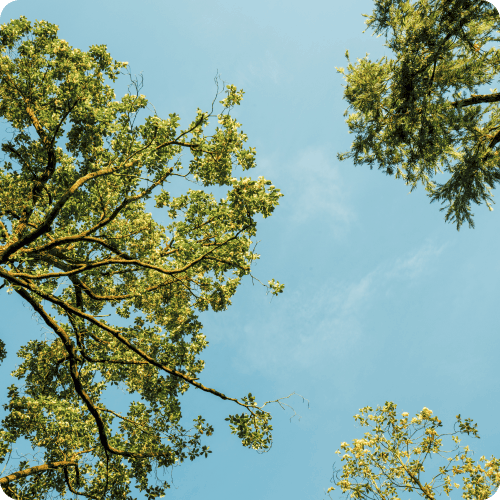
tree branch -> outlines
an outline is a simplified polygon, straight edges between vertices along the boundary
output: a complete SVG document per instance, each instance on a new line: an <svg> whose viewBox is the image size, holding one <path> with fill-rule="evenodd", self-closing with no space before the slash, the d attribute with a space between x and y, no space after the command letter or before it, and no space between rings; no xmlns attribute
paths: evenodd
<svg viewBox="0 0 500 500"><path fill-rule="evenodd" d="M247 409L255 418L255 415L250 405L243 403L234 398L229 397L214 389L209 388L198 382L193 378L158 362L140 349L135 346L118 331L97 320L91 315L84 313L67 303L47 293L37 289L33 284L24 281L18 278L10 277L16 284L24 288L15 289L17 293L27 300L32 306L41 316L44 320L58 335L62 340L70 356L71 375L74 381L75 388L87 405L94 418L101 423L101 427L98 425L102 443L105 448L112 453L121 454L125 456L137 456L135 455L126 455L127 452L121 452L113 448L108 444L100 417L97 411L84 391L79 380L76 364L76 353L72 344L67 334L43 309L24 289L27 288L44 299L56 304L68 313L72 313L85 319L111 334L124 345L154 366L163 370L170 374L182 379L197 388L217 396L224 400L230 400ZM0 276L5 273L0 267Z"/></svg>
<svg viewBox="0 0 500 500"><path fill-rule="evenodd" d="M103 176L110 175L124 166L128 167L132 166L139 161L139 158L129 161L135 156L147 149L155 138L153 138L151 142L139 150L128 156L125 160L115 167L104 168L95 172L90 172L76 181L66 192L46 216L43 222L33 231L24 237L20 237L17 241L6 247L3 247L3 251L0 255L0 264L4 262L14 253L21 248L31 243L44 233L50 229L51 225L70 197L86 182L92 179ZM131 197L127 197L107 219L102 220L92 228L82 234L86 235L90 234L113 220L126 205L147 195L158 185L163 182L173 171L173 166L160 179L145 190L144 193ZM23 213L19 226L24 219L26 214Z"/></svg>
<svg viewBox="0 0 500 500"><path fill-rule="evenodd" d="M7 485L11 482L18 479L42 472L55 469L62 467L74 466L78 471L78 462L74 461L61 461L59 462L49 462L49 463L25 469L21 471L16 472L4 477L0 478L0 485Z"/></svg>
<svg viewBox="0 0 500 500"><path fill-rule="evenodd" d="M15 290L17 293L29 303L42 318L45 322L61 339L69 355L70 369L70 374L76 391L87 407L97 425L100 441L105 450L113 454L133 458L154 458L162 456L171 456L174 452L164 453L135 453L117 449L110 445L106 434L104 424L99 413L84 389L79 377L77 362L77 356L74 346L65 330L56 323L45 311L23 288ZM81 312L80 315L85 315Z"/></svg>

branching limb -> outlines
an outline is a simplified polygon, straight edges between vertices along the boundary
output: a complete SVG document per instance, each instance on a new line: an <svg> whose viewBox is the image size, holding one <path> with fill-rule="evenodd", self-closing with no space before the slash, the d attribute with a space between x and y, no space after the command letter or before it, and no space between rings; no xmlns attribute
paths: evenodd
<svg viewBox="0 0 500 500"><path fill-rule="evenodd" d="M70 369L70 374L76 391L87 407L94 419L97 425L100 441L104 449L114 454L132 458L153 458L171 454L139 453L130 452L115 448L109 444L104 425L100 415L89 396L84 389L79 377L76 351L66 331L55 322L45 311L25 290L21 288L15 291L28 302L42 318L45 322L61 339L69 355Z"/></svg>
<svg viewBox="0 0 500 500"><path fill-rule="evenodd" d="M28 211L25 210L16 230L19 235L19 239L6 247L5 246L0 254L0 264L5 262L10 256L20 249L30 244L43 234L50 230L51 225L58 215L70 197L83 185L88 181L92 179L112 174L124 166L127 167L132 166L139 161L141 152L149 147L154 139L152 139L150 143L131 155L117 166L105 168L94 172L90 172L76 181L66 192L49 212L42 223L33 231L22 238L18 230L20 226L29 220ZM141 194L134 196L125 198L121 204L117 207L109 217L103 219L92 228L81 234L86 236L93 233L113 220L125 206L150 194L152 190L160 184L163 183L173 170L172 166L160 179L149 187ZM55 169L55 158L54 161L54 167Z"/></svg>
<svg viewBox="0 0 500 500"><path fill-rule="evenodd" d="M250 226L245 226L234 235L223 242L218 244L213 248L182 267L177 269L167 270L141 261L128 256L124 259L114 258L87 264L83 264L79 267L66 272L56 273L49 273L41 275L33 275L25 273L8 273L10 277L22 278L32 280L63 277L76 275L85 271L111 264L119 264L136 265L140 267L151 269L167 275L173 275L185 272L196 264L203 260L217 249L225 245L239 236L239 235Z"/></svg>
<svg viewBox="0 0 500 500"><path fill-rule="evenodd" d="M61 461L59 462L49 462L49 463L25 469L21 471L16 472L4 477L0 478L0 485L4 486L18 479L49 470L58 469L56 468L74 466L72 467L78 468L78 462L74 461Z"/></svg>

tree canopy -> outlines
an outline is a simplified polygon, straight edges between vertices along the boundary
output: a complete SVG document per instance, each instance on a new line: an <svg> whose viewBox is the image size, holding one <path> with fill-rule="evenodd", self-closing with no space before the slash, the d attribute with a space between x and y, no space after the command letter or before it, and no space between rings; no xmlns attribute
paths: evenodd
<svg viewBox="0 0 500 500"><path fill-rule="evenodd" d="M421 182L432 202L439 200L446 210L445 220L456 223L457 231L465 221L474 228L471 205L484 203L492 210L492 190L500 178L498 145L500 141L500 93L493 89L488 93L479 93L479 87L493 82L500 68L500 49L487 45L499 41L500 16L493 4L482 0L419 0L415 2L399 0L375 0L375 9L365 22L379 38L384 33L387 47L395 54L395 59L383 58L373 62L366 56L352 64L347 50L348 70L336 68L345 77L344 98L350 104L344 115L353 109L347 120L349 132L356 135L349 151L337 155L340 160L353 158L354 165L368 164L372 170L374 163L386 174L402 180L413 189ZM442 184L432 179L440 173L448 177Z"/></svg>
<svg viewBox="0 0 500 500"><path fill-rule="evenodd" d="M247 137L229 112L242 101L244 91L227 84L219 115L208 112L198 109L193 122L183 131L177 113L163 120L155 112L139 126L135 117L149 104L136 79L120 101L103 77L115 81L128 63L113 61L103 45L90 47L85 53L57 37L58 26L42 21L32 24L23 16L0 27L0 114L12 127L13 138L1 144L7 159L0 167L0 273L5 291L19 295L48 327L52 339L32 340L17 353L24 360L14 374L24 387L10 386L0 438L0 464L9 458L16 440L26 438L34 449L43 449L43 460L35 463L23 460L0 481L3 490L14 498L47 498L52 491L60 498L73 494L94 499L129 498L131 478L149 499L162 495L170 485L148 486L147 476L153 465L165 467L212 452L200 442L203 434L210 436L214 429L201 415L195 419L192 435L181 426L180 396L192 386L243 408L243 413L228 416L229 426L246 447L265 451L271 445L271 415L256 403L251 393L241 399L230 397L198 381L205 364L198 356L208 344L196 312L225 310L243 277L251 274L251 263L260 257L251 248L258 214L269 218L283 195L268 179L232 176L235 169L249 170L255 166L255 148L245 147ZM126 416L106 406L101 397L104 388L121 385L142 400L131 403ZM131 324L123 329L101 318L106 305ZM145 203L154 193L155 207L169 222L166 228L145 211ZM227 187L227 197L217 200L209 191L212 186ZM273 279L264 286L276 296L285 287ZM205 133L210 118L216 116L219 124L211 136ZM170 182L177 188L188 182L184 195L172 196ZM112 434L111 426L116 417L121 432ZM0 362L6 357L5 343L0 342ZM188 166L181 164L183 152L191 156Z"/></svg>
<svg viewBox="0 0 500 500"><path fill-rule="evenodd" d="M366 407L359 410L361 414L353 416L363 427L371 427L372 432L366 432L363 439L354 439L352 446L345 442L341 443L341 449L334 453L343 454L341 461L345 461L340 478L339 471L334 472L333 482L352 498L376 500L398 500L403 497L405 491L415 492L426 500L434 500L441 486L447 496L455 489L459 489L458 476L462 476L462 497L466 500L487 500L500 485L500 460L492 456L488 461L483 455L476 464L469 455L469 446L459 447L460 440L457 434L467 434L479 439L477 424L473 424L471 419L462 420L461 415L456 415L455 432L448 434L439 434L437 429L443 426L441 420L426 407L408 422L408 412L401 413L402 418L398 419L396 413L397 405L388 401L383 407L378 406L374 415L372 407ZM461 448L463 452L452 457L447 457L445 465L439 467L433 463L425 465L435 470L430 472L424 468L424 463L427 458L437 455L444 458L440 453L451 453ZM450 451L442 451L443 436L450 436L456 447ZM432 476L428 482L424 482L423 473ZM327 491L335 490L335 487L330 487ZM480 463L484 461L484 469Z"/></svg>

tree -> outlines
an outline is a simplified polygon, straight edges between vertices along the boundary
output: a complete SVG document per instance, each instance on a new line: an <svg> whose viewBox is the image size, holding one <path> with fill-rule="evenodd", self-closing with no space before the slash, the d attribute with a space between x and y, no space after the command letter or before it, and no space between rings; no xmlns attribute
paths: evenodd
<svg viewBox="0 0 500 500"><path fill-rule="evenodd" d="M484 469L467 455L470 451L468 446L463 447L464 452L460 456L448 457L446 465L439 467L439 472L429 482L425 482L420 473L426 472L424 466L425 460L435 454L441 456L442 436L450 436L457 445L453 451L460 448L458 434L467 434L479 439L477 424L472 425L472 419L462 420L460 415L456 416L459 429L453 433L439 435L436 429L443 426L437 416L432 416L432 411L425 407L408 423L408 412L402 412L402 418L398 420L396 414L397 405L391 402L387 402L382 408L378 406L375 415L371 414L373 410L370 406L360 409L361 414L353 417L364 426L372 426L374 433L367 432L364 439L355 439L352 446L345 442L341 443L344 454L341 460L345 462L340 481L336 472L332 478L335 484L341 487L343 493L350 492L350 498L393 500L399 500L405 491L416 493L427 500L434 500L441 485L448 497L453 488L460 488L459 484L451 480L449 473L453 476L467 474L463 479L463 499L487 500L492 495L492 491L500 486L500 460L493 457L489 460L482 456L478 462L485 462ZM453 461L460 461L460 465L453 465ZM330 487L327 491L335 490L335 487Z"/></svg>
<svg viewBox="0 0 500 500"><path fill-rule="evenodd" d="M89 498L127 498L132 477L150 499L163 494L168 485L149 487L146 479L152 464L165 467L212 452L199 442L203 434L210 436L214 429L200 415L195 421L193 435L180 426L181 410L178 397L191 386L241 406L245 413L228 416L230 427L246 447L265 451L271 444L271 415L256 403L251 393L239 400L202 384L198 379L205 363L197 357L208 344L195 311L223 311L258 255L250 248L256 232L255 215L271 216L282 194L266 178L232 177L237 164L245 171L255 166L255 149L243 147L247 137L229 111L241 102L244 92L228 84L215 131L210 137L203 132L214 112L199 111L187 129L179 131L179 116L171 113L166 121L155 114L136 126L136 114L148 105L136 79L131 81L135 90L117 101L111 87L104 84L104 75L114 82L128 63L113 61L102 44L83 53L57 37L58 27L43 20L32 25L24 16L1 26L0 113L13 127L13 139L1 145L9 159L0 168L0 276L8 293L14 292L30 305L54 337L49 341L32 340L18 352L24 361L13 374L24 381L23 391L11 384L0 439L0 464L21 436L45 451L42 463L20 462L15 471L0 479L0 484L12 498L44 498L55 489L60 499L69 492ZM123 384L144 401L133 401L126 416L108 408L100 398L104 388ZM172 220L166 229L143 210L156 187L155 206ZM107 304L123 319L135 318L126 329L111 325L100 313ZM164 185L189 181L194 188L174 198ZM227 197L219 200L202 188L227 187ZM277 296L285 286L271 279L265 287ZM192 155L187 170L182 174L181 153ZM112 434L110 425L118 417L120 433ZM0 362L6 355L4 342L0 344ZM61 319L47 310L48 303Z"/></svg>
<svg viewBox="0 0 500 500"><path fill-rule="evenodd" d="M379 35L391 33L385 45L395 53L396 59L383 58L374 62L365 57L352 64L346 51L349 72L336 68L345 78L344 95L349 107L355 110L347 119L349 133L355 133L355 138L349 151L338 155L340 161L353 157L354 165L368 164L372 170L374 162L386 174L402 180L414 190L419 182L423 184L432 202L439 200L446 210L445 221L456 222L458 231L465 220L474 228L471 203L484 203L493 211L491 190L500 179L499 160L497 146L500 142L500 94L493 88L486 94L478 94L478 86L492 83L500 65L500 49L483 47L500 39L491 35L500 28L498 12L491 3L481 0L420 0L416 2L397 0L375 0L375 10L365 23ZM449 179L441 184L432 180L436 173L449 173Z"/></svg>

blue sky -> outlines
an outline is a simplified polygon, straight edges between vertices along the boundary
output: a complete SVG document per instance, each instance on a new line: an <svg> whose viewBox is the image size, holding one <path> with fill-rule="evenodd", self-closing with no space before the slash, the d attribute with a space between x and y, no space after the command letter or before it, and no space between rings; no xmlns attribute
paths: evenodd
<svg viewBox="0 0 500 500"><path fill-rule="evenodd" d="M207 362L200 381L232 397L243 397L251 391L259 403L298 393L286 401L294 410L268 405L273 417L273 448L265 455L244 448L223 419L241 410L233 404L192 389L181 398L185 428L200 414L216 429L204 442L214 453L157 474L171 483L167 499L241 500L260 499L314 500L326 498L334 464L342 466L336 451L341 442L361 438L366 430L352 420L360 408L392 401L411 415L428 406L444 423L443 431L451 432L457 413L476 421L481 439L463 439L476 452L473 458L499 456L500 442L498 415L500 409L498 357L500 351L498 289L500 239L498 210L474 207L476 229L446 224L437 204L431 205L421 186L409 195L407 186L375 170L338 161L335 154L347 151L352 141L345 125L342 77L334 68L347 65L344 54L348 48L352 62L368 53L373 61L391 53L369 30L363 35L365 17L373 10L373 1L294 1L186 0L182 2L113 0L17 0L3 8L0 24L24 14L32 22L43 19L60 26L58 36L81 50L104 43L115 60L129 62L132 75L144 75L142 91L162 118L177 112L184 127L195 117L197 107L209 111L216 89L213 79L218 71L224 81L245 90L244 100L234 113L257 153L257 167L247 175L269 179L285 194L271 219L260 220L257 251L262 255L252 271L263 283L273 278L286 285L284 293L272 300L263 287L245 279L227 312L200 314L209 345L201 357ZM15 353L31 339L53 338L21 299L2 290L0 304L0 333L7 346L8 357L0 367L0 402L7 401L7 386L17 382L10 374L20 362ZM108 406L125 412L131 397L117 389L106 392ZM127 76L113 84L118 98L127 92ZM166 224L152 202L147 208L159 223ZM441 465L436 458L427 465L431 473ZM22 442L18 454L33 453ZM132 490L138 500L146 497ZM341 497L339 488L331 497ZM115 324L125 326L120 317Z"/></svg>

